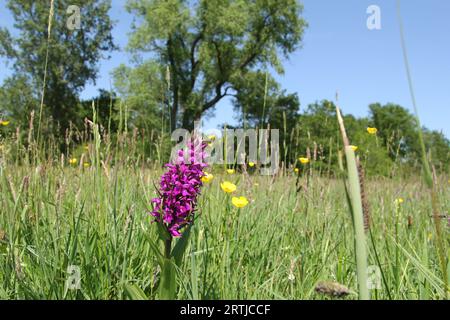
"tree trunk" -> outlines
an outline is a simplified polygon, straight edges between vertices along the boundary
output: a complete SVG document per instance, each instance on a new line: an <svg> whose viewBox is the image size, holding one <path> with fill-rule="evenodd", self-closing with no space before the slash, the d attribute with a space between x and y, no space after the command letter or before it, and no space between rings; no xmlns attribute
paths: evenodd
<svg viewBox="0 0 450 320"><path fill-rule="evenodd" d="M189 110L184 109L183 113L182 128L187 130L192 131L194 127L194 124L192 120L192 115L190 114Z"/></svg>

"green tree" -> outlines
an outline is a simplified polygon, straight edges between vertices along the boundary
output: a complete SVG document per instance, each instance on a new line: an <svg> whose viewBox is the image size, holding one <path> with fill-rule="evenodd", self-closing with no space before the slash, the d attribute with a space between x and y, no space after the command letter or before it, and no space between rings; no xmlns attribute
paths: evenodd
<svg viewBox="0 0 450 320"><path fill-rule="evenodd" d="M279 85L269 74L259 71L255 72L251 72L240 82L236 84L236 94L233 102L239 123L245 128L249 127L254 128L265 128L269 125L271 129L279 129L279 134L282 160L286 162L291 161L289 153L292 133L298 121L300 104L297 94L287 94L285 90L281 90Z"/></svg>
<svg viewBox="0 0 450 320"><path fill-rule="evenodd" d="M388 153L391 159L400 163L404 167L408 165L411 169L420 164L421 153L415 116L402 106L394 104L388 104L383 106L378 103L369 105L370 113L369 125L377 128L380 145L382 145ZM449 168L448 164L450 153L450 141L440 132L430 130L423 127L425 145L432 163L436 168L442 171L447 171Z"/></svg>
<svg viewBox="0 0 450 320"><path fill-rule="evenodd" d="M31 84L29 79L25 76L16 74L4 80L3 84L0 88L0 113L9 120L14 119L10 126L25 128L29 127L29 118L32 111L36 109L37 102L36 97L38 92Z"/></svg>
<svg viewBox="0 0 450 320"><path fill-rule="evenodd" d="M377 136L371 135L367 132L367 128L371 122L371 119L365 117L361 118L357 118L351 115L345 115L345 123L351 144L357 147L356 155L359 157L365 171L367 175L388 176L392 174L394 169L395 169L393 160L390 158L388 150L384 144L379 140Z"/></svg>
<svg viewBox="0 0 450 320"><path fill-rule="evenodd" d="M278 129L289 132L293 129L297 122L300 105L299 99L297 94L288 94L285 90L281 90L279 84L269 74L259 71L253 72L249 72L247 76L236 83L236 93L234 96L233 105L241 125L245 126L262 128L269 124L271 128Z"/></svg>
<svg viewBox="0 0 450 320"><path fill-rule="evenodd" d="M15 73L15 78L6 81L3 90L10 97L5 101L0 101L0 108L14 116L21 117L15 110L19 106L13 102L20 100L21 88L25 83L30 86L26 105L20 107L34 110L38 109L46 65L46 59L48 62L45 89L44 110L46 119L52 118L60 130L55 132L63 133L69 125L70 121L78 117L79 93L89 81L95 82L98 73L97 64L102 57L102 53L106 52L114 48L111 32L112 22L109 17L110 1L106 0L59 0L54 2L54 11L50 35L48 42L50 1L16 0L9 0L6 5L11 12L15 22L14 26L19 32L17 37L13 37L9 31L4 28L0 29L0 54L12 60ZM80 8L80 27L70 28L67 23L73 13L66 11L72 4ZM21 79L15 88L14 79Z"/></svg>
<svg viewBox="0 0 450 320"><path fill-rule="evenodd" d="M338 132L338 125L336 119L336 108L334 103L330 101L324 100L322 102L318 102L308 105L307 109L301 115L299 120L300 140L300 147L299 154L306 155L306 149L314 150L316 144L321 151L321 156L325 157L330 154L331 150L330 148L336 148L336 144L339 140Z"/></svg>
<svg viewBox="0 0 450 320"><path fill-rule="evenodd" d="M185 128L192 128L194 119L199 119L205 112L211 111L220 100L232 94L245 77L252 75L251 71L272 66L278 73L283 71L279 58L286 57L299 47L306 22L301 18L302 6L297 0L259 0L255 1L237 0L200 0L196 1L176 0L129 0L126 8L142 22L135 26L129 42L129 49L137 55L144 52L151 52L153 60L168 68L169 91L167 98L170 110L169 116L171 130L181 125Z"/></svg>
<svg viewBox="0 0 450 320"><path fill-rule="evenodd" d="M441 171L449 172L450 166L450 140L446 138L442 132L435 131L431 131L425 128L424 131L424 140L426 148L429 152L429 156L432 164L435 168Z"/></svg>
<svg viewBox="0 0 450 320"><path fill-rule="evenodd" d="M418 136L416 128L416 121L414 116L406 109L399 105L393 104L383 105L376 103L369 106L372 125L378 129L378 134L381 139L384 146L388 149L390 157L395 160L399 157L406 160L407 157L415 159L420 151L420 147L418 143Z"/></svg>
<svg viewBox="0 0 450 320"><path fill-rule="evenodd" d="M87 118L92 120L93 116L93 106L96 113L96 118L97 122L101 127L103 131L108 130L108 133L117 132L118 128L118 121L119 123L118 114L119 114L118 107L119 100L114 92L107 91L103 89L100 89L98 95L94 98L82 101L80 104L79 118L77 122L74 122L78 125L82 125L83 120Z"/></svg>
<svg viewBox="0 0 450 320"><path fill-rule="evenodd" d="M164 80L164 72L160 64L151 60L142 62L133 68L121 65L113 71L114 85L122 100L124 107L130 111L130 125L140 128L162 130L170 125L167 120L169 111L167 107L168 103L166 94L167 86Z"/></svg>
<svg viewBox="0 0 450 320"><path fill-rule="evenodd" d="M297 155L301 156L305 156L308 148L312 157L317 160L311 164L320 170L330 170L330 172L336 172L338 163L338 151L342 149L338 123L336 117L336 107L334 103L326 100L309 105L305 111L300 115L298 123L298 132L295 142ZM360 158L368 175L390 175L393 163L389 156L384 144L379 142L376 137L368 134L366 129L372 120L364 117L360 118L348 114L343 116L347 133L351 144L358 147L357 154Z"/></svg>

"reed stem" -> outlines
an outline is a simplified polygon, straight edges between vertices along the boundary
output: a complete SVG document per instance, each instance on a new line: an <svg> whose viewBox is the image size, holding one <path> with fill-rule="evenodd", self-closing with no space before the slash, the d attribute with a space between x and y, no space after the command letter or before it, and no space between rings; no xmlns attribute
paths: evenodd
<svg viewBox="0 0 450 320"><path fill-rule="evenodd" d="M365 236L361 190L357 163L354 150L351 147L346 132L343 119L339 107L336 105L336 111L339 125L344 145L347 166L349 189L349 196L351 209L353 217L353 223L355 235L355 248L359 297L360 300L370 300L370 296L367 283L367 253Z"/></svg>

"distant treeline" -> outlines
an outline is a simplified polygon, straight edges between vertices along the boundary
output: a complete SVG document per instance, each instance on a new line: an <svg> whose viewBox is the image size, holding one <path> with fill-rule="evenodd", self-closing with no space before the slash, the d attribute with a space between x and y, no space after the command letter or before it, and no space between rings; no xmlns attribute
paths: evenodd
<svg viewBox="0 0 450 320"><path fill-rule="evenodd" d="M334 104L324 100L301 109L297 94L287 93L267 70L280 73L284 70L280 61L301 47L307 24L302 15L302 5L296 0L238 1L205 0L193 1L129 0L124 7L141 22L134 26L126 49L132 58L129 65L122 65L112 71L112 88L100 91L99 96L85 102L80 97L80 92L97 78L100 59L117 48L113 40L113 23L109 16L110 0L62 0L53 2L53 9L47 1L15 0L6 2L14 20L15 34L6 28L0 28L0 55L7 59L14 72L0 86L1 139L13 138L26 148L35 141L41 146L48 145L50 140L60 153L71 153L74 144L85 142L89 138L93 121L100 126L100 134L112 141L124 132L134 132L134 137L142 139L141 158L163 160L170 151L169 134L176 128L192 129L195 120L211 116L214 112L218 102L227 97L232 101L241 127L269 127L280 129L282 142L281 159L286 166L293 165L299 156L309 156L315 159L311 165L330 171L334 170L340 146ZM405 108L392 104L385 105L371 104L368 118L345 117L350 137L369 173L388 175L399 166L416 168L419 160L419 149L415 119ZM438 171L448 171L450 143L442 133L423 128L430 159ZM80 12L79 26L68 24L68 19L74 19L67 11L68 6L78 6ZM366 131L368 127L377 128L378 134L372 135Z"/></svg>

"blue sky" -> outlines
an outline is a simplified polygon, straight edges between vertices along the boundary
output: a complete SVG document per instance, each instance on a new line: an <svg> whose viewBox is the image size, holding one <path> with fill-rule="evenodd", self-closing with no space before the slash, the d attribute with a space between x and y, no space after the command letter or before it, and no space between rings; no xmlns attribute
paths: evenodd
<svg viewBox="0 0 450 320"><path fill-rule="evenodd" d="M334 99L336 90L339 90L340 104L344 112L366 117L368 113L368 105L373 102L388 103L397 103L411 110L412 106L402 55L396 11L396 0L303 0L304 8L303 15L309 25L304 36L303 47L292 55L288 61L284 61L285 74L275 77L288 92L298 92L303 110L309 104L322 99ZM441 130L450 138L450 37L450 0L402 0L402 9L408 53L420 116L423 124L432 129ZM110 13L116 23L113 33L116 42L122 49L113 53L111 59L101 61L99 77L96 86L89 84L81 95L85 98L96 96L98 88L110 88L110 72L121 63L127 64L131 57L123 50L127 43L127 34L130 30L132 18L124 9L125 1L112 0L113 6ZM214 127L223 122L234 123L234 116L229 100L224 100L216 107L216 116L208 121L208 127ZM366 24L367 17L366 8L371 5L378 5L381 10L381 30L368 30ZM0 0L0 26L11 28L13 22L5 6L5 0ZM0 82L10 73L4 60L0 60Z"/></svg>

